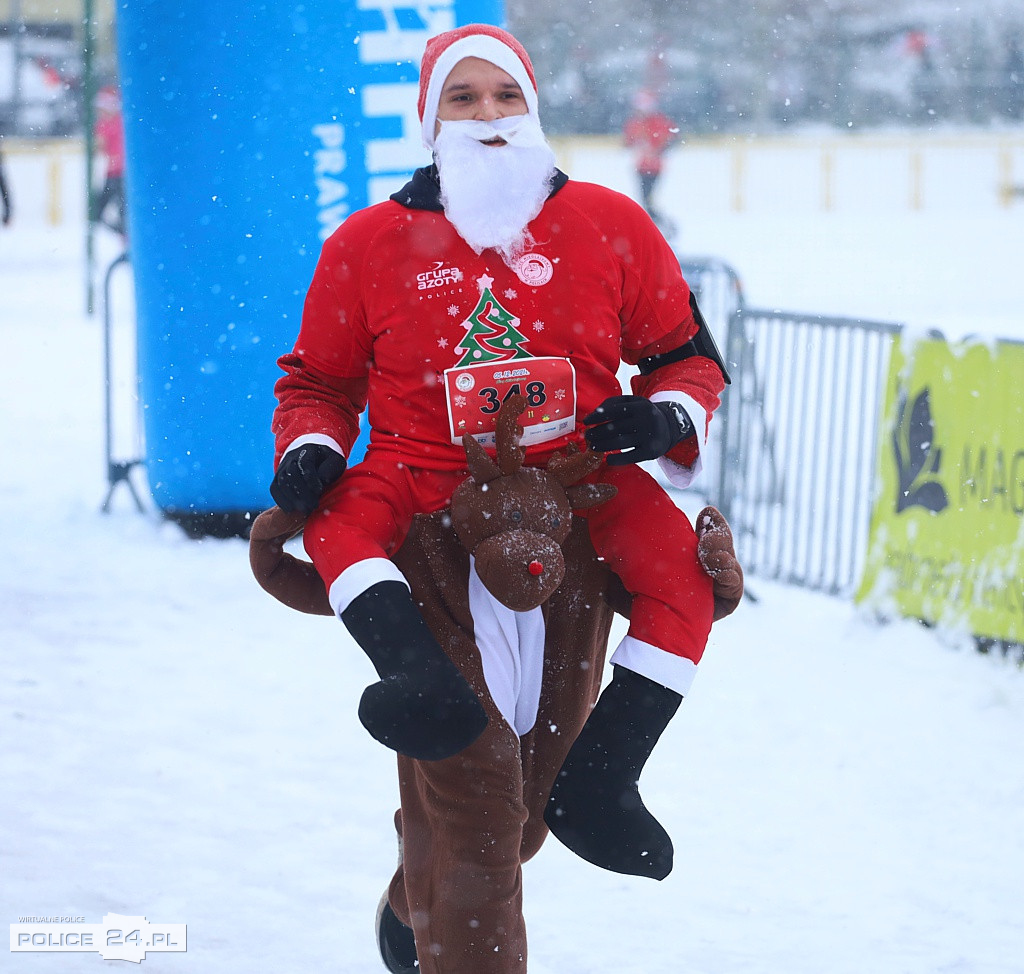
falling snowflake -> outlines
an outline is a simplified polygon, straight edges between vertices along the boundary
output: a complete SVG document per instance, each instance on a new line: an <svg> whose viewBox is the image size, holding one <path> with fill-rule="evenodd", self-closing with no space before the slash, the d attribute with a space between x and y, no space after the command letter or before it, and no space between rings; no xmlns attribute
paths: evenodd
<svg viewBox="0 0 1024 974"><path fill-rule="evenodd" d="M447 310L448 315L452 317L456 317L459 312L458 306L454 305L450 305Z"/></svg>
<svg viewBox="0 0 1024 974"><path fill-rule="evenodd" d="M456 267L457 268L453 268L451 276L455 282L460 282L464 279L464 274L461 269Z"/></svg>
<svg viewBox="0 0 1024 974"><path fill-rule="evenodd" d="M519 296L516 290L512 288L509 288L504 291L504 295L507 299L512 300L516 299Z"/></svg>
<svg viewBox="0 0 1024 974"><path fill-rule="evenodd" d="M555 399L562 400L566 397L566 389L559 389L554 392Z"/></svg>
<svg viewBox="0 0 1024 974"><path fill-rule="evenodd" d="M447 338L442 337L438 340L437 345L438 343L439 348L444 349L448 348L449 342Z"/></svg>
<svg viewBox="0 0 1024 974"><path fill-rule="evenodd" d="M466 406L467 402L466 397L462 396L456 396L454 400L456 406L460 408Z"/></svg>
<svg viewBox="0 0 1024 974"><path fill-rule="evenodd" d="M533 330L537 332L541 332L544 330L545 326L544 322L541 320L536 320L532 326Z"/></svg>

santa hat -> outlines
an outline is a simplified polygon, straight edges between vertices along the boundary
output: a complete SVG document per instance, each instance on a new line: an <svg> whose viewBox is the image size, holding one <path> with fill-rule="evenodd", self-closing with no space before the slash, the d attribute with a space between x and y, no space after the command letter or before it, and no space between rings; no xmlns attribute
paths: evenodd
<svg viewBox="0 0 1024 974"><path fill-rule="evenodd" d="M438 35L428 40L421 64L418 109L422 125L423 144L428 148L433 148L437 114L441 93L445 80L458 62L467 57L475 57L490 62L508 73L518 84L525 98L529 115L538 116L537 85L533 67L528 54L518 40L505 30L488 24L470 24Z"/></svg>

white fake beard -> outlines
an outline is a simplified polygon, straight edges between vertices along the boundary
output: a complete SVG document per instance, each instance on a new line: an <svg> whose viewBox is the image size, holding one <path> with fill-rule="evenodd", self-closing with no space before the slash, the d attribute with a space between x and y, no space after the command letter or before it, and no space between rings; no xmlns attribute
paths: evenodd
<svg viewBox="0 0 1024 974"><path fill-rule="evenodd" d="M442 122L434 149L441 187L441 201L447 217L459 234L477 254L488 248L496 249L509 266L535 243L527 230L528 225L540 212L551 190L551 180L555 170L555 156L534 116L523 115L489 121L467 120ZM489 147L482 142L496 137L504 139L507 145Z"/></svg>

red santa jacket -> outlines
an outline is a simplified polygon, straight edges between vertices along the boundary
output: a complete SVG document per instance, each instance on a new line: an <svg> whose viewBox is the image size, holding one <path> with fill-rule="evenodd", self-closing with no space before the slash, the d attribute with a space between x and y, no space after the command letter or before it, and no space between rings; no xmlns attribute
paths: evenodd
<svg viewBox="0 0 1024 974"><path fill-rule="evenodd" d="M305 303L299 336L293 350L278 361L285 374L274 387L279 403L273 421L278 459L298 440L330 443L347 455L359 432L359 415L368 403L372 450L386 450L412 466L442 470L465 469L465 455L455 414L460 409L497 411L492 388L502 397L531 358L570 360L574 369L575 423L555 438L528 448L528 463L540 464L569 441L582 442L582 419L607 397L621 394L618 367L680 347L696 333L686 284L674 253L640 207L628 198L606 188L560 178L538 217L528 226L536 245L511 268L491 249L477 255L458 235L440 208L430 170L419 170L411 183L390 200L353 214L325 243ZM678 445L669 458L684 471L693 469L724 384L720 369L706 357L694 356L631 379L635 394L684 402L700 433ZM568 383L552 383L540 393L553 413L573 391Z"/></svg>

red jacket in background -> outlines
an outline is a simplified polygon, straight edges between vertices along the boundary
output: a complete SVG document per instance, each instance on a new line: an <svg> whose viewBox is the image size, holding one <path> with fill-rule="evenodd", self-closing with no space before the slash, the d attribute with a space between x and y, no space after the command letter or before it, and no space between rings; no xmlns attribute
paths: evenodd
<svg viewBox="0 0 1024 974"><path fill-rule="evenodd" d="M95 124L94 133L97 142L107 159L107 176L123 176L125 163L125 144L121 114L102 113Z"/></svg>
<svg viewBox="0 0 1024 974"><path fill-rule="evenodd" d="M672 139L673 133L673 124L669 118L660 112L636 114L627 121L624 131L624 139L626 146L636 149L636 170L641 173L659 175L662 169L662 158Z"/></svg>

